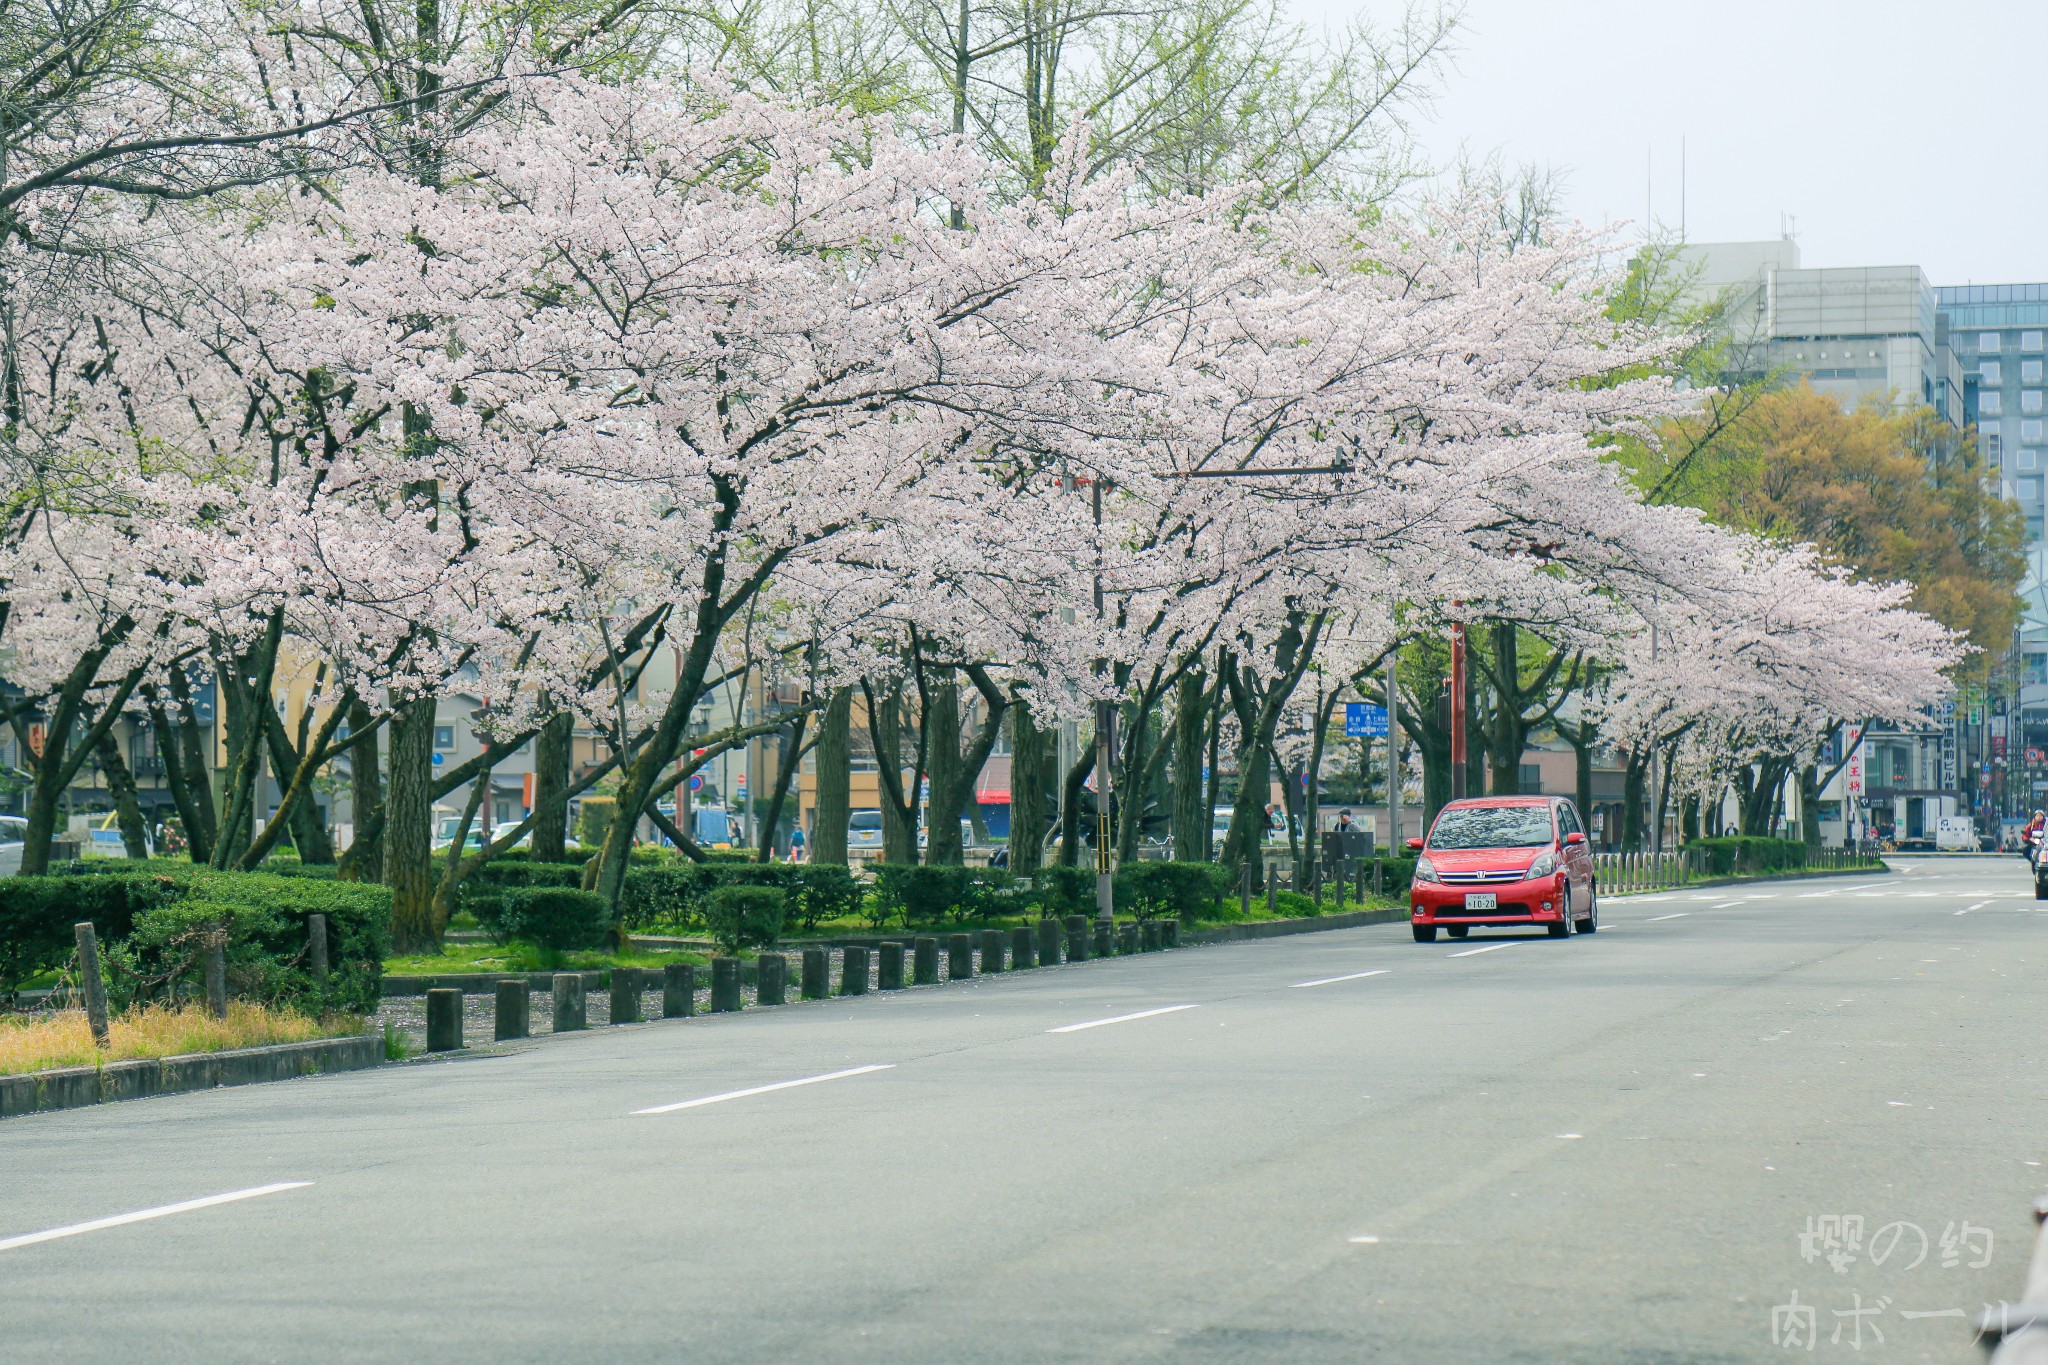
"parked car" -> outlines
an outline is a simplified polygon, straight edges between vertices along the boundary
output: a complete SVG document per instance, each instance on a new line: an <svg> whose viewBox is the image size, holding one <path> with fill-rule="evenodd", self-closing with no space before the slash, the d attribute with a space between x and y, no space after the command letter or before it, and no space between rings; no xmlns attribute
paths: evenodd
<svg viewBox="0 0 2048 1365"><path fill-rule="evenodd" d="M1570 800L1541 796L1478 798L1455 801L1442 808L1426 839L1409 839L1406 844L1419 852L1410 893L1413 937L1419 943L1434 942L1441 927L1454 939L1464 939L1473 927L1522 927L1542 925L1553 938L1597 931L1597 891L1593 863L1582 822Z"/></svg>
<svg viewBox="0 0 2048 1365"><path fill-rule="evenodd" d="M119 828L100 828L88 831L87 840L81 851L81 855L87 857L126 858L128 854L127 845ZM145 839L145 856L153 856L154 851ZM25 819L22 823L24 837L26 824ZM17 853L16 869L19 864Z"/></svg>
<svg viewBox="0 0 2048 1365"><path fill-rule="evenodd" d="M884 847L883 820L880 810L854 810L849 814L847 845L849 849L866 849L879 850Z"/></svg>
<svg viewBox="0 0 2048 1365"><path fill-rule="evenodd" d="M491 840L494 842L508 835L517 828L524 821L506 821L498 824L493 827L490 833ZM522 836L512 847L519 848L526 848L531 846L531 831Z"/></svg>
<svg viewBox="0 0 2048 1365"><path fill-rule="evenodd" d="M22 859L27 831L27 820L22 816L0 816L0 876L12 876L19 872Z"/></svg>

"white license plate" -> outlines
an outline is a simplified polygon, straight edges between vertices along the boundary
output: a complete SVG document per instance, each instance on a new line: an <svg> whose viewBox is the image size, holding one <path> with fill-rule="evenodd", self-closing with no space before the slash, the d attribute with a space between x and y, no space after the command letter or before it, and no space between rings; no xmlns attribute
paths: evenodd
<svg viewBox="0 0 2048 1365"><path fill-rule="evenodd" d="M1464 908L1468 910L1493 910L1497 908L1497 898L1496 893L1467 893L1464 898Z"/></svg>

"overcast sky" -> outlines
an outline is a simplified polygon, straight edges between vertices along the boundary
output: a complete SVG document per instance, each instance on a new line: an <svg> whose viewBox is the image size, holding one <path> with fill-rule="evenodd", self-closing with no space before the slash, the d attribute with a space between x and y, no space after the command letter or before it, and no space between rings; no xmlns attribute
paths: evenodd
<svg viewBox="0 0 2048 1365"><path fill-rule="evenodd" d="M1788 214L1806 266L1919 264L1937 284L2048 281L2048 171L2039 142L2048 118L2048 0L1619 0L1469 0L1461 50L1431 117L1416 130L1426 152L1439 161L1497 150L1513 161L1547 163L1566 173L1571 211L1587 221L1642 220L1648 207L1675 229L1680 219L1680 151L1685 140L1685 234L1695 242L1775 238ZM1399 0L1292 0L1304 19L1317 23L1363 11L1383 19L1399 12Z"/></svg>

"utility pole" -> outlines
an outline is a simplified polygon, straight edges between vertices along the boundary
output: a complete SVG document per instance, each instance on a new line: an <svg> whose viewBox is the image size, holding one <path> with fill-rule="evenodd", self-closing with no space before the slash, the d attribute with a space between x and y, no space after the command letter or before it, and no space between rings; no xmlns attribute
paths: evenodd
<svg viewBox="0 0 2048 1365"><path fill-rule="evenodd" d="M1451 632L1452 675L1450 685L1450 731L1451 795L1454 800L1466 797L1467 734L1466 709L1466 641L1465 628L1463 622L1453 622Z"/></svg>
<svg viewBox="0 0 2048 1365"><path fill-rule="evenodd" d="M1398 771L1399 753L1398 685L1396 656L1390 652L1385 663L1385 680L1388 735L1387 800L1389 815L1388 849L1390 854L1402 848L1400 775Z"/></svg>

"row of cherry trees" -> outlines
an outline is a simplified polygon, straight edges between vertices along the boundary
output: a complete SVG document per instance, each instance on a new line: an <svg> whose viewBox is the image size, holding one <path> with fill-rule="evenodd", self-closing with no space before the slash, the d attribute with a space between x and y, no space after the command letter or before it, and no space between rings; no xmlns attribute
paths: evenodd
<svg viewBox="0 0 2048 1365"><path fill-rule="evenodd" d="M415 116L420 137L185 208L120 201L96 209L121 252L94 267L8 243L10 493L0 637L16 726L42 719L24 871L40 871L62 791L126 713L152 724L197 858L246 869L287 839L307 858L330 857L311 797L317 777L346 755L357 809L344 872L393 885L401 945L437 941L461 875L526 834L558 857L567 802L598 784L617 801L590 884L616 899L636 833L670 792L709 757L767 731L807 726L836 770L857 709L877 749L932 780L930 858L948 859L982 759L1007 727L1024 789L1082 788L1092 757L1055 774L1047 728L1116 701L1120 789L1233 761L1241 777L1223 859L1252 858L1280 735L1452 621L1500 624L1504 675L1523 632L1566 663L1586 731L1687 781L1812 748L1844 717L1904 716L1941 694L1958 645L1902 596L1636 496L1602 449L1684 404L1660 374L1673 342L1612 319L1597 235L1526 239L1480 194L1395 209L1271 199L1256 186L1165 194L1094 158L1078 126L1022 198L968 138L690 77L607 80L534 70L495 77L488 109L458 122ZM539 750L537 810L480 855L431 858L431 807L531 740ZM797 713L704 734L691 720L713 689L762 674L801 690ZM435 698L457 684L488 699L486 752L445 774L430 763ZM210 790L192 690L217 676L230 762ZM915 786L881 763L891 853L913 859ZM1184 779L1173 793L1181 855L1205 853L1211 793ZM270 700L283 672L312 670L317 703L290 727ZM571 775L570 726L604 736L610 759ZM1019 806L1020 865L1035 858L1045 814ZM285 795L275 816L256 797L266 765ZM1135 842L1141 803L1131 802L1118 840Z"/></svg>

